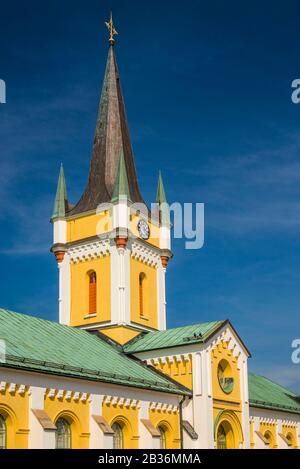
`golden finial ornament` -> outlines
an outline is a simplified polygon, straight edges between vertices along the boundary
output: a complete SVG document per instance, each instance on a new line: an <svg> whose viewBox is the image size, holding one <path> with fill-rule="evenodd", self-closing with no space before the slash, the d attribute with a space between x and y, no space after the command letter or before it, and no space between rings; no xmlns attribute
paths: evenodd
<svg viewBox="0 0 300 469"><path fill-rule="evenodd" d="M115 41L114 38L115 35L118 35L118 33L115 28L113 23L112 12L111 12L110 16L110 20L106 22L105 23L109 31L110 36L109 38L109 42L112 46L113 45Z"/></svg>

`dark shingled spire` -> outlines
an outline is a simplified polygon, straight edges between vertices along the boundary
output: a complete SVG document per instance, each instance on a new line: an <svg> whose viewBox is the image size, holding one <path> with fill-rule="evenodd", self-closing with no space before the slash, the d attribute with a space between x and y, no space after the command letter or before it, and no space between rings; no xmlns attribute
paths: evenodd
<svg viewBox="0 0 300 469"><path fill-rule="evenodd" d="M78 203L67 214L67 216L77 214L96 209L99 204L111 201L118 168L121 149L123 148L125 162L131 199L133 203L139 202L143 202L139 189L131 143L123 98L114 48L112 43L109 48L108 56L97 121L88 183L85 191Z"/></svg>

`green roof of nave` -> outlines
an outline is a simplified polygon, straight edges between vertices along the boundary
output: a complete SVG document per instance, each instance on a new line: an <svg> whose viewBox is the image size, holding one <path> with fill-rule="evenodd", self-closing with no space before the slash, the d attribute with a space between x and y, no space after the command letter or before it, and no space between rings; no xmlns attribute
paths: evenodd
<svg viewBox="0 0 300 469"><path fill-rule="evenodd" d="M168 329L161 331L155 331L140 335L129 343L124 348L125 353L135 353L158 349L174 347L196 343L200 343L206 340L227 322L225 319L221 321L215 321Z"/></svg>
<svg viewBox="0 0 300 469"><path fill-rule="evenodd" d="M254 407L268 408L268 409L288 411L289 412L300 413L300 401L294 393L265 377L249 373L248 382L249 380L249 397L250 405Z"/></svg>
<svg viewBox="0 0 300 469"><path fill-rule="evenodd" d="M121 348L108 342L98 335L92 334L86 331L39 318L6 310L0 308L0 339L5 343L5 360L1 366L24 370L110 383L172 393L189 395L190 391L145 365L141 362L124 354Z"/></svg>
<svg viewBox="0 0 300 469"><path fill-rule="evenodd" d="M175 346L203 342L227 322L225 321L216 321L151 333L143 334L123 348L114 345L98 335L92 334L86 331L43 319L2 309L0 309L0 338L5 344L5 361L1 366L17 369L116 384L179 394L189 395L190 391L137 360L132 358L126 354L161 348ZM264 377L249 373L249 402L252 407L257 407L295 413L300 413L300 403L296 395L289 390Z"/></svg>

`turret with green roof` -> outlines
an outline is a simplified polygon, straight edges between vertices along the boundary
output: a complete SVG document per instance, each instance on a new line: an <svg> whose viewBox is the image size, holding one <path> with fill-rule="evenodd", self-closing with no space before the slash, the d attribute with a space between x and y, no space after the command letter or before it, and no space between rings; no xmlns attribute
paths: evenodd
<svg viewBox="0 0 300 469"><path fill-rule="evenodd" d="M59 218L64 218L66 213L66 209L68 204L67 193L65 178L64 173L63 164L61 164L58 182L55 200L52 217L51 216L51 221L52 221Z"/></svg>

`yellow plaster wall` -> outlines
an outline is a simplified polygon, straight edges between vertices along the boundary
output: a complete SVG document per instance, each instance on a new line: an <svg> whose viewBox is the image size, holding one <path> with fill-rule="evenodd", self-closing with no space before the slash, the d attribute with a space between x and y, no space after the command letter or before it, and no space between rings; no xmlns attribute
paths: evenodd
<svg viewBox="0 0 300 469"><path fill-rule="evenodd" d="M240 385L240 371L237 366L237 358L233 356L232 351L228 349L228 343L224 341L217 345L215 349L211 353L212 380L212 384L213 398L215 399L224 401L226 403L232 403L241 404ZM234 386L232 392L228 394L223 391L219 383L218 376L218 365L223 358L228 362L231 367L232 372L232 376L234 379Z"/></svg>
<svg viewBox="0 0 300 469"><path fill-rule="evenodd" d="M178 410L176 413L170 411L164 410L165 411L154 409L149 409L149 418L152 423L156 428L160 426L164 428L166 432L166 443L167 449L180 449L180 418Z"/></svg>
<svg viewBox="0 0 300 469"><path fill-rule="evenodd" d="M73 326L86 325L109 321L111 316L110 313L110 256L107 256L82 262L71 264L71 306L70 325ZM88 273L91 270L95 270L97 277L97 317L83 318L89 314L88 305L89 286Z"/></svg>
<svg viewBox="0 0 300 469"><path fill-rule="evenodd" d="M140 331L134 330L130 328L122 326L107 328L100 329L100 332L122 345L126 344L129 341L141 333Z"/></svg>
<svg viewBox="0 0 300 469"><path fill-rule="evenodd" d="M277 424L275 423L269 423L261 422L260 425L260 431L265 437L265 433L268 432L272 435L271 436L269 448L276 448L278 447L277 438Z"/></svg>
<svg viewBox="0 0 300 469"><path fill-rule="evenodd" d="M292 446L293 448L297 448L297 428L295 425L291 425L283 424L282 427L282 432L285 437L289 434L291 435L292 439L291 438Z"/></svg>
<svg viewBox="0 0 300 469"><path fill-rule="evenodd" d="M168 375L173 379L191 390L193 386L192 381L192 359L190 355L188 360L177 361L175 356L173 359L172 363L168 360L161 361L158 363L154 364L154 367L160 371Z"/></svg>
<svg viewBox="0 0 300 469"><path fill-rule="evenodd" d="M74 449L89 449L89 439L90 435L89 430L89 405L88 398L85 402L81 401L74 401L73 399L67 400L65 396L62 398L58 399L57 396L53 397L46 396L45 401L45 410L54 424L59 417L65 418L71 426L71 444Z"/></svg>
<svg viewBox="0 0 300 469"><path fill-rule="evenodd" d="M212 382L213 404L213 411L214 421L216 424L217 419L221 412L225 412L223 422L224 420L226 426L226 421L231 425L233 433L229 432L227 442L229 448L238 448L240 443L243 441L242 432L242 407L240 387L240 371L238 368L237 358L233 356L232 351L228 349L228 342L222 341L212 350L211 355ZM218 366L221 360L226 360L231 368L231 377L234 378L234 385L233 390L229 393L225 393L219 384L218 373ZM217 423L218 427L222 420ZM217 427L216 428L215 438L217 434Z"/></svg>
<svg viewBox="0 0 300 469"><path fill-rule="evenodd" d="M103 403L102 412L104 417L111 427L116 422L122 426L124 438L124 448L129 449L135 449L139 448L139 431L138 427L139 421L139 414L137 408L128 408L123 405L108 403Z"/></svg>
<svg viewBox="0 0 300 469"><path fill-rule="evenodd" d="M85 216L80 216L76 218L67 221L67 242L72 242L80 240L94 236L111 231L112 227L112 223L111 216L109 211L105 211L98 214L89 214Z"/></svg>
<svg viewBox="0 0 300 469"><path fill-rule="evenodd" d="M148 221L148 223L150 230L150 238L146 241L156 247L159 247L160 241L160 232L159 227ZM130 230L134 235L135 236L139 238L140 236L138 230L138 223L140 219L141 218L137 215L132 214L130 218Z"/></svg>
<svg viewBox="0 0 300 469"><path fill-rule="evenodd" d="M130 260L130 266L131 310L131 321L144 326L156 329L158 328L157 307L157 270L154 266L150 266L143 263L136 259L132 258ZM139 288L139 275L143 272L146 276L146 281L144 291L144 297L145 311L143 316L140 315Z"/></svg>
<svg viewBox="0 0 300 469"><path fill-rule="evenodd" d="M0 394L0 414L4 417L7 430L7 439L6 444L8 449L28 449L28 442L29 424L28 420L29 404L28 387L23 395L19 394L20 385L16 387L16 391L12 393L8 392L9 384L6 384L5 389Z"/></svg>

